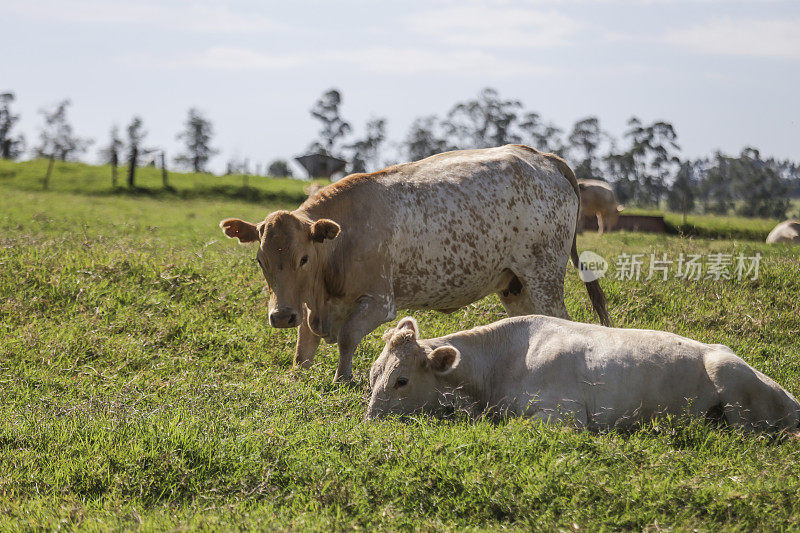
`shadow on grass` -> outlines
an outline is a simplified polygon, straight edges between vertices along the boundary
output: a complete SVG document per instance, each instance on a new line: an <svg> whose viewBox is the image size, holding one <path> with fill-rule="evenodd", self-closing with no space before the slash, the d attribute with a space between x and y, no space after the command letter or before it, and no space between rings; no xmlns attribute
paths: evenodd
<svg viewBox="0 0 800 533"><path fill-rule="evenodd" d="M289 191L266 191L250 187L237 187L215 186L214 187L187 189L176 189L172 187L154 189L138 187L133 188L121 187L99 191L73 191L73 193L84 194L92 196L116 196L136 198L141 197L160 199L179 199L183 200L202 199L227 199L255 203L275 202L280 203L294 203L300 205L307 197L303 192L293 193Z"/></svg>
<svg viewBox="0 0 800 533"><path fill-rule="evenodd" d="M689 223L673 224L665 220L666 233L669 234L687 237L694 237L710 239L741 240L748 240L764 242L769 232L763 230L736 228L712 228L699 226Z"/></svg>

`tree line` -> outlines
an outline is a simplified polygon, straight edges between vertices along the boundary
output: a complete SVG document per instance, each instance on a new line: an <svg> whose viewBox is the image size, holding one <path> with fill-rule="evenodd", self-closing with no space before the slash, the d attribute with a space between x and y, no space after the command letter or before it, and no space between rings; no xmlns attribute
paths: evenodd
<svg viewBox="0 0 800 533"><path fill-rule="evenodd" d="M164 187L169 188L165 148L144 145L148 133L140 116L133 116L121 135L119 124L114 124L110 129L108 143L100 147L99 152L102 161L110 165L113 187L118 186L119 168L124 165L126 170L126 181L129 188L136 187L136 171L143 163L161 167ZM76 134L68 118L68 110L72 102L66 99L51 107L41 109L42 125L39 132L39 141L31 150L33 157L49 159L49 163L42 185L47 189L54 161L77 161L95 141ZM173 158L173 162L181 168L198 173L206 173L208 163L219 151L211 146L214 131L211 123L197 108L190 108L182 129L175 138L183 143L184 149ZM0 156L4 159L17 159L26 153L27 145L24 136L13 131L21 116L10 109L16 97L13 92L0 93ZM270 166L271 170L283 170L279 162Z"/></svg>
<svg viewBox="0 0 800 533"><path fill-rule="evenodd" d="M675 127L665 119L647 123L635 116L629 118L621 139L616 138L602 128L598 117L590 116L579 119L567 130L545 119L538 111L526 110L520 100L503 98L496 89L484 88L473 98L456 103L442 116L432 115L415 118L401 142L392 144L394 157L387 157L386 119L379 117L368 120L360 137L353 136L353 126L341 115L342 93L336 89L326 90L310 109L310 115L320 125L317 137L308 147L308 151L337 157L348 161L347 172L367 172L401 160L414 161L448 150L491 147L511 143L524 143L543 151L558 154L569 162L579 179L601 179L612 183L621 202L643 206L665 206L672 210L699 211L721 214L734 212L746 216L784 217L790 205L790 197L800 196L800 164L787 159L763 158L758 148L746 147L738 154L715 153L702 159L683 158ZM135 187L135 170L144 158L160 160L166 186L166 156L163 149L143 146L146 135L141 117L133 117L123 138L117 125L111 127L109 143L100 149L103 160L111 165L113 182L116 187L118 166L127 165L127 185ZM77 136L67 119L68 99L53 107L40 110L44 124L32 154L54 160L76 159L92 145L92 140ZM212 147L213 129L211 122L196 109L192 107L178 137L185 149L172 160L181 167L196 172L207 172L208 161L220 152ZM14 93L0 93L0 157L11 159L19 158L26 150L25 138L12 132L20 117L11 110ZM292 176L287 160L279 159L267 165L251 165L249 158L228 159L226 174L263 175Z"/></svg>
<svg viewBox="0 0 800 533"><path fill-rule="evenodd" d="M524 143L545 152L555 153L568 161L579 179L598 179L610 182L621 202L642 206L665 206L672 211L700 211L718 214L735 213L745 216L784 218L790 206L790 198L800 196L800 164L788 159L763 158L755 147L746 147L735 156L717 151L708 158L682 158L677 132L670 122L660 119L647 124L635 116L629 118L621 139L616 138L601 127L599 119L594 116L583 117L566 130L545 119L539 112L526 110L520 100L503 98L494 88L484 88L472 99L455 103L443 116L433 115L416 118L399 145L400 160L415 161L448 150L491 147L512 143ZM385 119L373 119L367 124L365 137L347 143L347 135L351 130L350 124L340 116L341 92L330 88L310 111L322 124L318 139L310 148L350 160L352 172L374 170L392 161L380 161L380 154L384 139Z"/></svg>

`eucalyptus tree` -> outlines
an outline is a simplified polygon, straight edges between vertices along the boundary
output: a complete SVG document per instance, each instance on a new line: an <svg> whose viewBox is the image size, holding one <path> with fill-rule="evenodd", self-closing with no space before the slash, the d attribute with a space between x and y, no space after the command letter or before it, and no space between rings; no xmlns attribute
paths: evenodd
<svg viewBox="0 0 800 533"><path fill-rule="evenodd" d="M198 109L190 108L184 125L185 129L175 137L185 143L185 151L175 156L175 162L197 173L207 173L206 166L211 158L219 152L210 146L213 135L213 127L210 121L202 115Z"/></svg>
<svg viewBox="0 0 800 533"><path fill-rule="evenodd" d="M23 134L15 135L12 131L19 120L20 116L12 112L11 105L15 99L15 94L11 92L0 93L0 158L5 159L15 159L24 153L25 149L25 140Z"/></svg>

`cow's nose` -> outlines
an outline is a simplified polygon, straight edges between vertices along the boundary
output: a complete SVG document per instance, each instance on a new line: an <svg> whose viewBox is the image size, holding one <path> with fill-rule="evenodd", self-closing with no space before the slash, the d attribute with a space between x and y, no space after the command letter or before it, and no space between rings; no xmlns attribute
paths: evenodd
<svg viewBox="0 0 800 533"><path fill-rule="evenodd" d="M298 326L298 319L297 314L290 309L279 309L269 314L269 321L271 326L277 328L286 328Z"/></svg>

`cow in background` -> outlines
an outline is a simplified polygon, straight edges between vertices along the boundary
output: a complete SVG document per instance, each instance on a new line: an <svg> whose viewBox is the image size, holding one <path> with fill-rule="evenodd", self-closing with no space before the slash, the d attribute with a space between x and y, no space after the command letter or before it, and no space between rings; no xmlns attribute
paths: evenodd
<svg viewBox="0 0 800 533"><path fill-rule="evenodd" d="M598 231L601 235L606 231L611 231L615 226L624 207L618 203L612 187L606 182L599 180L583 179L578 181L578 185L580 189L581 203L581 222L583 216L597 216Z"/></svg>

